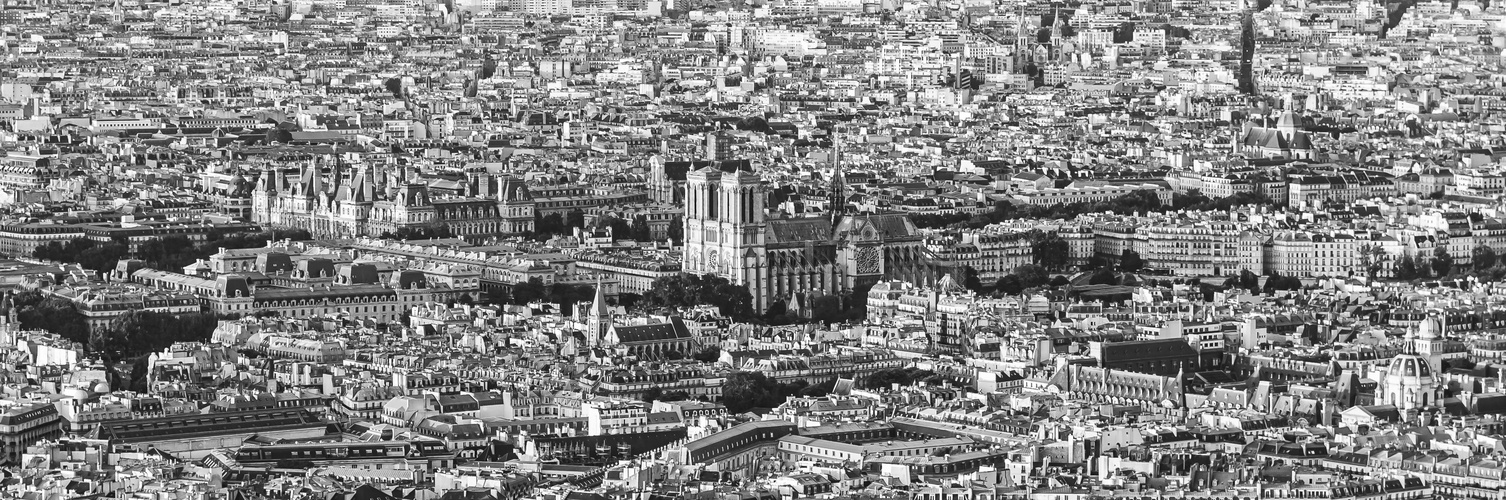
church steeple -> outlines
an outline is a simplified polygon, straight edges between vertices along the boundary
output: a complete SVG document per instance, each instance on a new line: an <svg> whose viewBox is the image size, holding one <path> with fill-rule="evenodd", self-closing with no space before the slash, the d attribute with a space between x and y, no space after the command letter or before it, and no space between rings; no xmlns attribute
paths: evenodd
<svg viewBox="0 0 1506 500"><path fill-rule="evenodd" d="M832 175L828 188L828 208L834 227L846 213L847 193L847 187L841 163L841 138L833 132L833 147L831 158Z"/></svg>
<svg viewBox="0 0 1506 500"><path fill-rule="evenodd" d="M1051 52L1052 60L1059 61L1063 55L1061 50L1063 31L1063 24L1059 7L1053 7L1053 22L1050 34Z"/></svg>
<svg viewBox="0 0 1506 500"><path fill-rule="evenodd" d="M1016 34L1016 39L1014 45L1014 55L1015 73L1023 74L1030 61L1030 55L1031 39L1028 35L1026 21L1025 2L1021 2L1017 19Z"/></svg>
<svg viewBox="0 0 1506 500"><path fill-rule="evenodd" d="M603 284L598 274L593 302L586 315L588 343L593 346L600 345L605 337L612 322L610 308L606 301Z"/></svg>

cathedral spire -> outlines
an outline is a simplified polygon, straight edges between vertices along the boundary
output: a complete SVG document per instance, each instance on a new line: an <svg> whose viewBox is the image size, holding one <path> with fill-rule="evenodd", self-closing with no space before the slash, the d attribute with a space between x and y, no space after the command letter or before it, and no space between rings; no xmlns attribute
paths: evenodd
<svg viewBox="0 0 1506 500"><path fill-rule="evenodd" d="M1052 15L1053 19L1050 38L1052 58L1060 58L1061 37L1063 36L1063 23L1061 18L1059 6L1053 6Z"/></svg>
<svg viewBox="0 0 1506 500"><path fill-rule="evenodd" d="M606 336L607 330L611 324L611 313L604 294L604 286L598 273L596 282L593 302L587 313L586 321L587 325L588 343L593 346L600 345Z"/></svg>
<svg viewBox="0 0 1506 500"><path fill-rule="evenodd" d="M1016 31L1016 37L1014 48L1015 73L1025 73L1025 69L1029 62L1028 56L1030 44L1030 40L1027 36L1025 18L1026 14L1025 9L1025 2L1020 2Z"/></svg>
<svg viewBox="0 0 1506 500"><path fill-rule="evenodd" d="M833 130L833 149L831 155L831 161L832 175L828 189L828 208L834 227L846 213L847 194L847 187L841 163L841 138Z"/></svg>
<svg viewBox="0 0 1506 500"><path fill-rule="evenodd" d="M603 286L600 275L598 275L595 286L593 302L589 312L590 316L600 316L605 315L606 306Z"/></svg>

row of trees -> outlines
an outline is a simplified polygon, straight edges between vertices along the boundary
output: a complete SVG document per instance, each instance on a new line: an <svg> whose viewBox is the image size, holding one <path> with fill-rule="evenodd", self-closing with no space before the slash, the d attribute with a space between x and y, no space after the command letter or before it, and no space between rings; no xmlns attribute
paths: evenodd
<svg viewBox="0 0 1506 500"><path fill-rule="evenodd" d="M763 318L766 323L773 326L800 324L810 322L824 324L854 322L866 318L866 309L867 295L871 288L871 284L860 284L857 288L843 295L824 295L810 299L808 314L802 315L788 309L784 302L777 302L770 307Z"/></svg>
<svg viewBox="0 0 1506 500"><path fill-rule="evenodd" d="M968 228L977 228L996 223L1022 219L1049 219L1070 220L1087 213L1113 213L1123 215L1185 210L1208 211L1226 211L1233 207L1252 205L1270 205L1272 200L1260 193L1240 193L1217 199L1210 199L1197 190L1173 194L1169 204L1164 204L1156 192L1149 190L1140 190L1105 201L1059 204L1050 206L1016 205L1007 201L999 201L990 212L978 214L929 214L912 216L912 220L918 227L927 228L955 227Z"/></svg>
<svg viewBox="0 0 1506 500"><path fill-rule="evenodd" d="M525 305L536 302L548 302L560 304L561 314L571 315L576 304L594 300L595 290L593 285L560 283L552 283L546 284L538 278L532 278L525 282L515 284L508 288L499 288L489 291L484 301L493 305Z"/></svg>
<svg viewBox="0 0 1506 500"><path fill-rule="evenodd" d="M223 249L257 248L264 246L268 240L278 241L283 239L298 240L306 240L311 238L311 234L306 230L292 229L290 230L274 230L226 235L215 233L208 234L204 242L196 243L184 235L172 235L153 239L138 245L135 257L144 261L148 267L167 270L179 270L201 259L205 259Z"/></svg>
<svg viewBox="0 0 1506 500"><path fill-rule="evenodd" d="M100 243L87 238L79 237L66 242L54 241L34 249L31 255L34 258L59 262L76 263L87 269L104 274L114 267L117 261L127 256L129 249L124 243L118 242Z"/></svg>
<svg viewBox="0 0 1506 500"><path fill-rule="evenodd" d="M762 372L749 372L739 371L730 374L722 387L724 404L730 413L743 413L755 408L773 408L779 406L789 397L822 397L831 392L835 385L835 380L813 385L803 379L787 383L781 383L767 377Z"/></svg>
<svg viewBox="0 0 1506 500"><path fill-rule="evenodd" d="M1013 272L1000 278L994 285L992 291L1008 295L1017 295L1023 293L1025 290L1049 285L1054 286L1063 286L1069 283L1065 276L1052 277L1042 265L1030 264L1017 267Z"/></svg>
<svg viewBox="0 0 1506 500"><path fill-rule="evenodd" d="M219 317L211 313L188 313L172 314L141 310L134 310L116 317L107 328L96 329L90 334L87 344L88 350L110 362L160 351L177 342L204 342L209 340L218 324Z"/></svg>
<svg viewBox="0 0 1506 500"><path fill-rule="evenodd" d="M110 362L160 351L176 342L200 342L209 340L220 318L209 313L188 313L170 314L138 310L128 312L117 317L106 327L91 330L86 318L70 300L33 291L26 291L11 295L11 303L22 328L46 330L68 340L85 345L86 351ZM9 315L10 309L0 312Z"/></svg>
<svg viewBox="0 0 1506 500"><path fill-rule="evenodd" d="M195 243L185 235L172 235L147 241L138 245L134 257L145 261L149 267L168 270L178 270L200 259L206 259L223 248L232 249L262 247L269 240L306 240L311 238L309 231L298 229L225 234L213 232L207 234L203 243ZM79 264L83 267L104 274L113 269L119 260L132 256L128 244L123 240L100 242L86 238L77 238L64 242L52 242L34 249L31 254L33 258L58 262Z"/></svg>
<svg viewBox="0 0 1506 500"><path fill-rule="evenodd" d="M934 372L913 367L894 368L879 370L859 379L858 384L864 388L889 388L893 383L902 386L909 386L919 381L932 382L940 380L940 376Z"/></svg>
<svg viewBox="0 0 1506 500"><path fill-rule="evenodd" d="M1113 269L1117 267L1119 271L1127 273L1133 273L1138 272L1144 268L1144 260L1137 251L1126 249L1122 252L1116 267L1109 259L1100 255L1096 255L1090 257L1084 269L1087 270L1097 270L1105 268Z"/></svg>
<svg viewBox="0 0 1506 500"><path fill-rule="evenodd" d="M1435 248L1434 254L1429 258L1415 258L1409 255L1405 255L1398 259L1392 271L1393 279L1408 281L1416 279L1425 279L1447 277L1454 269L1454 260L1445 247L1440 246ZM1486 270L1491 266L1487 265Z"/></svg>
<svg viewBox="0 0 1506 500"><path fill-rule="evenodd" d="M85 316L79 312L70 300L54 296L49 296L37 291L24 291L11 296L11 304L22 328L45 330L56 334L65 339L83 344L89 341L90 330ZM8 315L12 310L6 310L2 312Z"/></svg>
<svg viewBox="0 0 1506 500"><path fill-rule="evenodd" d="M1506 255L1500 255L1492 248L1482 244L1472 249L1469 269L1460 269L1453 255L1443 246L1435 247L1431 255L1414 257L1406 254L1397 260L1392 268L1392 278L1404 281L1443 278L1460 273L1473 272L1483 278L1498 279L1506 274ZM1362 265L1368 277L1376 278L1391 258L1379 245L1372 245L1361 250Z"/></svg>
<svg viewBox="0 0 1506 500"><path fill-rule="evenodd" d="M642 297L642 306L659 309L674 309L704 305L716 306L721 314L736 321L748 321L754 319L757 315L753 308L751 295L746 287L733 284L725 278L714 276L700 276L683 273L678 275L657 279Z"/></svg>
<svg viewBox="0 0 1506 500"><path fill-rule="evenodd" d="M384 239L411 240L438 239L451 238L456 237L453 231L446 223L436 221L423 226L415 228L405 227L399 229L394 232L385 232L378 236Z"/></svg>
<svg viewBox="0 0 1506 500"><path fill-rule="evenodd" d="M1044 286L1059 287L1068 285L1071 281L1064 275L1053 275L1052 271L1066 271L1068 250L1064 248L1066 244L1054 233L1045 233L1033 246L1035 263L1020 266L991 284L983 283L975 269L968 267L961 269L960 275L962 287L980 294L997 293L1008 295L1017 295L1027 290ZM1096 271L1089 277L1089 284L1125 284L1125 279L1142 269L1143 261L1137 252L1127 249L1122 255L1118 267L1109 265L1108 261L1099 256L1094 256L1083 270Z"/></svg>
<svg viewBox="0 0 1506 500"><path fill-rule="evenodd" d="M564 214L554 213L547 215L536 214L535 219L534 237L541 241L557 235L570 235L575 228L586 228L585 213L577 209ZM639 215L629 219L607 216L597 218L594 227L598 229L610 227L614 238L620 240L632 240L642 242L654 241L647 217ZM676 215L667 229L667 238L676 241L683 241L683 219Z"/></svg>
<svg viewBox="0 0 1506 500"><path fill-rule="evenodd" d="M545 239L555 235L570 235L574 228L584 228L584 212L578 209L571 211L564 215L553 213L546 215L535 212L535 225L534 232L537 237Z"/></svg>
<svg viewBox="0 0 1506 500"><path fill-rule="evenodd" d="M1260 281L1260 276L1248 270L1242 270L1240 274L1226 279L1222 285L1225 290L1240 289L1245 290L1252 294L1272 294L1277 291L1288 290L1300 290L1303 286L1301 280L1294 276L1284 276L1274 273L1266 279L1263 286Z"/></svg>
<svg viewBox="0 0 1506 500"><path fill-rule="evenodd" d="M721 314L737 321L751 321L759 318L753 310L751 295L745 287L733 284L721 277L680 274L656 280L645 294L620 293L616 304L627 308L676 309L706 305L716 306ZM493 289L485 297L485 302L494 305L524 305L536 302L559 303L563 314L573 314L574 305L594 301L595 285L556 283L547 284L535 277L526 282L515 284L508 288Z"/></svg>

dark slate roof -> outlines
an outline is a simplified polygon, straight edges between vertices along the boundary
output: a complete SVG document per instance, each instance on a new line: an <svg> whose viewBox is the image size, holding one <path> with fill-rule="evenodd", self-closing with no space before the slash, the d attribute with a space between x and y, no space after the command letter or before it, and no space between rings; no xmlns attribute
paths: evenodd
<svg viewBox="0 0 1506 500"><path fill-rule="evenodd" d="M728 173L734 173L740 171L754 171L750 160L744 159L736 159L734 160L726 160L710 161L706 160L692 161L668 161L664 163L664 169L667 179L674 181L682 181L686 180L688 172L700 170L709 167Z"/></svg>
<svg viewBox="0 0 1506 500"><path fill-rule="evenodd" d="M768 243L813 241L830 242L832 231L831 222L824 218L802 218L800 219L778 219L768 221Z"/></svg>
<svg viewBox="0 0 1506 500"><path fill-rule="evenodd" d="M619 342L623 343L646 342L657 342L671 340L687 339L691 337L688 329L679 317L673 317L669 323L664 323L647 325L617 326L613 327Z"/></svg>
<svg viewBox="0 0 1506 500"><path fill-rule="evenodd" d="M1506 414L1506 395L1481 395L1475 399L1476 406L1474 412L1481 415L1502 414Z"/></svg>
<svg viewBox="0 0 1506 500"><path fill-rule="evenodd" d="M880 214L878 215L861 215L845 217L839 222L836 228L836 233L861 234L865 229L870 227L876 230L879 236L886 240L918 237L920 231L905 214Z"/></svg>
<svg viewBox="0 0 1506 500"><path fill-rule="evenodd" d="M1120 361L1129 361L1152 360L1195 357L1199 354L1183 339L1172 338L1137 341L1113 342L1102 344L1102 362L1109 363Z"/></svg>

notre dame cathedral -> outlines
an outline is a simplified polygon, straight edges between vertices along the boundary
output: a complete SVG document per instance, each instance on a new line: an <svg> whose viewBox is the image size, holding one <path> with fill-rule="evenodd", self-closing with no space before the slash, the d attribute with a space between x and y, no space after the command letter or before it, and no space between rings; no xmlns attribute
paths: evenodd
<svg viewBox="0 0 1506 500"><path fill-rule="evenodd" d="M720 276L749 288L755 311L765 311L777 301L843 294L889 278L925 284L930 277L923 237L915 225L903 214L845 214L847 190L842 175L834 173L830 190L830 214L826 217L769 218L765 212L767 193L761 178L744 162L732 162L688 172L686 177L684 230L685 238L684 271L692 274Z"/></svg>

